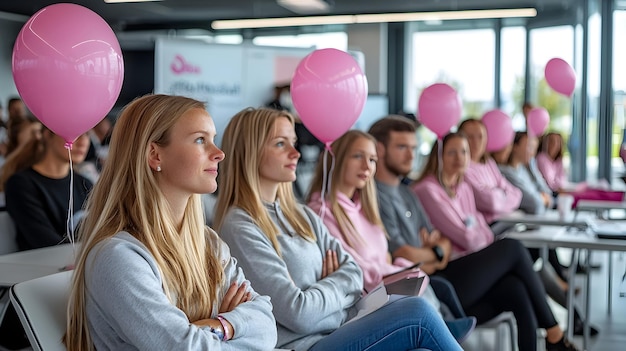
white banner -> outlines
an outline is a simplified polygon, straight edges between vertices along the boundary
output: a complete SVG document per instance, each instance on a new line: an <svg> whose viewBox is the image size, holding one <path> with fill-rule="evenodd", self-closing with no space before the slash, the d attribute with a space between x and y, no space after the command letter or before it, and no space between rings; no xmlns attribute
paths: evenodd
<svg viewBox="0 0 626 351"><path fill-rule="evenodd" d="M243 63L242 47L233 45L210 45L200 41L175 39L177 40L161 39L156 41L155 60L155 93L160 93L186 96L206 102L208 110L214 120L219 134L223 131L229 119L244 107L243 81L244 73L242 69Z"/></svg>
<svg viewBox="0 0 626 351"><path fill-rule="evenodd" d="M273 99L273 89L275 85L289 84L297 65L301 59L314 49L262 47L246 45L211 44L202 41L176 38L160 38L156 40L155 61L155 93L159 93L188 96L206 102L208 110L215 122L218 133L216 144L220 144L220 136L232 116L244 108L263 106Z"/></svg>

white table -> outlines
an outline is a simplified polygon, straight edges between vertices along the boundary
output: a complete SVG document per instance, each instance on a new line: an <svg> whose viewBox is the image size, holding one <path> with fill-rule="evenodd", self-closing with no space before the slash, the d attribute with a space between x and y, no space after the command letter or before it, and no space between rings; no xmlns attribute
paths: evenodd
<svg viewBox="0 0 626 351"><path fill-rule="evenodd" d="M622 202L613 201L593 200L581 200L576 204L576 209L581 211L586 210L596 210L601 209L599 210L616 209L626 209L626 202L622 201Z"/></svg>
<svg viewBox="0 0 626 351"><path fill-rule="evenodd" d="M578 212L572 211L563 219L559 218L559 213L555 210L549 210L542 214L535 215L533 214L526 214L520 211L516 211L507 215L497 218L498 222L514 224L524 224L540 226L546 225L551 226L567 226L572 227L587 228L590 221L594 219L595 216L591 213L585 212Z"/></svg>
<svg viewBox="0 0 626 351"><path fill-rule="evenodd" d="M19 263L43 265L61 265L63 266L69 263L73 263L75 249L78 250L79 244L74 245L67 243L32 250L20 251L4 255L0 255L0 263Z"/></svg>
<svg viewBox="0 0 626 351"><path fill-rule="evenodd" d="M9 298L8 289L15 284L59 272L74 263L75 251L75 247L70 244L59 245L38 249L16 252L8 254L0 255L0 322L1 322L9 302Z"/></svg>
<svg viewBox="0 0 626 351"><path fill-rule="evenodd" d="M58 272L69 265L74 264L75 248L70 244L59 245L38 249L17 252L0 256L0 287L9 287L16 283Z"/></svg>
<svg viewBox="0 0 626 351"><path fill-rule="evenodd" d="M597 200L580 200L576 206L575 211L592 211L596 213L597 217L602 218L604 212L616 209L626 210L626 202L607 201Z"/></svg>
<svg viewBox="0 0 626 351"><path fill-rule="evenodd" d="M570 276L573 277L575 273L576 265L575 257L579 249L613 251L626 251L626 240L608 239L602 239L598 238L589 230L581 231L571 227L555 226L541 226L539 229L530 231L522 232L510 231L502 235L521 241L525 245L530 247L549 248L554 248L561 247L573 249L572 260L569 269ZM588 323L589 317L590 293L590 277L589 272L586 272L584 282L585 295L584 312L585 317L584 322L584 328L583 349L587 348L589 336L589 327ZM574 284L569 284L568 295L568 337L571 338L573 333L573 310Z"/></svg>

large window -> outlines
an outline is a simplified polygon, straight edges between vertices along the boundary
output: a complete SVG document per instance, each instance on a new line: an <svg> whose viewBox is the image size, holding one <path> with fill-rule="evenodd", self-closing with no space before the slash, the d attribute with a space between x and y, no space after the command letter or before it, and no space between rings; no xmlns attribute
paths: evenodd
<svg viewBox="0 0 626 351"><path fill-rule="evenodd" d="M413 46L412 61L413 67L409 95L414 97L413 101L407 101L413 106L407 106L407 110L415 110L417 106L417 100L422 90L432 84L437 83L447 83L456 89L463 102L463 116L480 117L485 110L493 107L494 88L495 46L495 37L493 29L475 29L477 30L421 32L413 33Z"/></svg>
<svg viewBox="0 0 626 351"><path fill-rule="evenodd" d="M530 79L529 90L530 102L534 105L543 107L550 113L550 122L549 129L563 133L565 137L570 134L571 130L572 112L572 103L570 98L561 95L552 90L547 84L544 77L544 70L546 65L549 60L556 57L560 58L574 66L574 30L572 26L557 26L544 28L534 29L530 31Z"/></svg>
<svg viewBox="0 0 626 351"><path fill-rule="evenodd" d="M463 113L462 118L474 117L479 118L488 110L494 108L495 54L495 37L493 29L483 29L428 31L416 31L412 37L410 60L411 66L409 70L411 74L407 87L405 106L405 111L417 111L418 99L423 89L435 83L445 83L455 88L463 103ZM424 128L419 128L419 153L423 156L428 154L436 138L435 134Z"/></svg>
<svg viewBox="0 0 626 351"><path fill-rule="evenodd" d="M501 109L513 119L513 126L515 130L525 130L525 121L521 109L524 99L526 44L526 31L524 27L504 27L501 31L501 64L500 87Z"/></svg>
<svg viewBox="0 0 626 351"><path fill-rule="evenodd" d="M587 108L586 112L581 119L585 119L586 133L586 156L584 163L586 166L586 180L593 182L597 181L599 156L598 144L599 146L598 119L599 114L600 84L601 83L600 76L601 72L600 68L601 50L601 20L600 15L597 11L593 11L588 20L587 24L588 36L587 59ZM577 143L570 143L571 147L575 147ZM576 36L582 36L582 33Z"/></svg>
<svg viewBox="0 0 626 351"><path fill-rule="evenodd" d="M529 52L530 56L529 69L530 70L528 100L533 105L545 108L550 116L548 131L559 132L563 137L564 141L568 144L572 129L573 112L572 107L572 98L563 96L550 88L545 79L545 66L551 58L561 58L574 68L574 27L567 25L532 29L530 33ZM570 168L570 158L567 149L563 158L566 168Z"/></svg>
<svg viewBox="0 0 626 351"><path fill-rule="evenodd" d="M619 151L621 145L625 140L623 135L626 128L626 122L625 118L626 112L626 63L626 41L626 9L619 9L614 11L613 22L613 75L612 75L614 95L613 123L612 154L612 166L615 171L614 176L624 175L624 162L620 157Z"/></svg>

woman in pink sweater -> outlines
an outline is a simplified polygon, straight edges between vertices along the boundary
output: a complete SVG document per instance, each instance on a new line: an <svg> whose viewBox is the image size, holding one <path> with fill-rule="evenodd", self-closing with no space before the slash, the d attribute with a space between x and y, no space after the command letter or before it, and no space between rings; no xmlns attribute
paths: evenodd
<svg viewBox="0 0 626 351"><path fill-rule="evenodd" d="M499 216L508 214L518 209L522 198L522 192L516 187L506 180L499 170L494 160L486 153L487 137L486 129L482 121L475 119L467 119L460 124L459 130L466 134L468 140L471 159L468 167L464 175L464 179L471 187L473 191L477 208L483 215L486 221L493 227Z"/></svg>
<svg viewBox="0 0 626 351"><path fill-rule="evenodd" d="M542 137L538 149L538 153L536 157L537 166L546 183L556 196L557 193L570 193L574 198L573 208L581 200L596 200L620 202L624 200L624 191L610 191L608 183L601 183L595 186L590 186L586 182L576 183L570 183L567 178L563 163L563 156L564 142L560 133L550 132Z"/></svg>
<svg viewBox="0 0 626 351"><path fill-rule="evenodd" d="M317 167L311 186L311 192L307 200L308 204L322 219L332 235L336 237L357 262L363 271L364 287L368 292L380 283L384 276L414 265L415 263L399 256L392 262L388 249L387 236L379 214L376 189L373 179L376 168L377 157L375 141L369 134L356 130L350 130L331 145L335 160L334 171L330 169L330 162L325 172L322 162ZM323 200L320 194L323 186L324 172L327 178L327 192ZM430 268L435 262L424 262L423 270L433 272L437 267ZM430 240L440 241L438 231ZM438 266L444 264L437 262Z"/></svg>
<svg viewBox="0 0 626 351"><path fill-rule="evenodd" d="M564 169L563 162L563 137L558 133L551 132L542 137L538 149L538 153L536 157L537 166L550 189L554 192L561 192L566 187L571 188L568 185L567 176ZM584 189L584 183L582 186Z"/></svg>
<svg viewBox="0 0 626 351"><path fill-rule="evenodd" d="M446 268L436 273L448 279L454 286L466 312L476 316L480 323L504 311L512 311L516 318L518 330L518 342L520 350L536 350L536 329L539 327L547 329L547 350L577 350L565 338L546 300L544 287L537 273L533 270L531 257L525 247L515 240L505 239L494 241L494 236L482 214L477 210L473 191L464 178L470 159L469 144L463 133L451 133L434 145L424 170L412 188L423 204L434 226L452 242L452 257ZM473 274L469 272L488 272L490 274Z"/></svg>

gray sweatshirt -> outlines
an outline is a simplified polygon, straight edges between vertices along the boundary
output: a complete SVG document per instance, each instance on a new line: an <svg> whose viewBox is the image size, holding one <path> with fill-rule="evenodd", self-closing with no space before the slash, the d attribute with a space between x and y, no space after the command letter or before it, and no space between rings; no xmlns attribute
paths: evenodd
<svg viewBox="0 0 626 351"><path fill-rule="evenodd" d="M541 193L543 190L540 185L540 184L535 181L532 175L526 167L520 164L516 168L508 165L497 165L501 172L510 183L522 191L522 199L519 208L525 212L531 214L543 214L546 210Z"/></svg>
<svg viewBox="0 0 626 351"><path fill-rule="evenodd" d="M267 210L281 232L277 239L281 246L282 258L278 255L270 241L247 212L239 208L231 208L224 219L219 235L230 245L233 255L237 257L246 275L260 294L269 295L272 299L278 332L278 347L299 350L307 350L319 340L339 327L356 314L356 309L352 308L360 296L363 284L361 270L353 259L330 234L319 217L306 207L299 205L301 210L310 221L318 242L311 242L304 239L294 231L282 213L279 202L265 205ZM337 252L340 268L321 280L322 263L325 253L329 249Z"/></svg>
<svg viewBox="0 0 626 351"><path fill-rule="evenodd" d="M419 233L422 227L430 232L434 229L419 199L409 187L403 184L395 186L376 181L377 192L381 219L389 237L389 252L393 253L401 247L407 245L415 247L423 247Z"/></svg>
<svg viewBox="0 0 626 351"><path fill-rule="evenodd" d="M120 232L113 237L98 244L89 254L86 264L86 302L89 327L96 349L100 351L109 350L121 351L128 350L270 350L275 346L276 338L275 321L271 312L272 308L269 297L259 295L250 288L253 297L251 301L238 305L233 311L220 314L231 323L235 331L234 338L226 342L222 342L206 327L199 327L191 324L184 312L171 303L164 293L162 281L156 262L153 257L143 244L126 232ZM209 245L221 245L221 261L224 266L226 283L222 288L219 296L220 300L232 282L242 283L246 280L235 259L230 256L228 246L223 243L212 230L208 230ZM219 304L215 303L213 317L217 314Z"/></svg>

